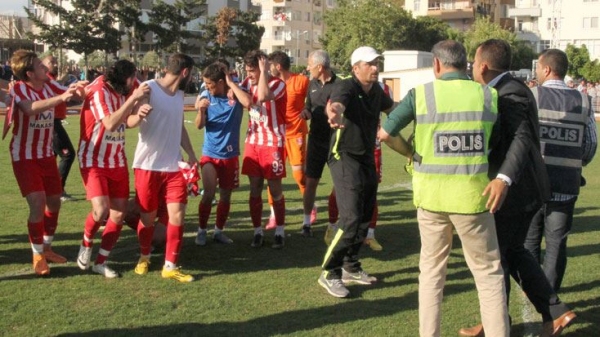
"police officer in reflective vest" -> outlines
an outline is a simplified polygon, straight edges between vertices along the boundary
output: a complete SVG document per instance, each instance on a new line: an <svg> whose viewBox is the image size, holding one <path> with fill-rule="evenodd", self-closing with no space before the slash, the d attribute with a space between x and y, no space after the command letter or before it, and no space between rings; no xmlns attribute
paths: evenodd
<svg viewBox="0 0 600 337"><path fill-rule="evenodd" d="M542 153L550 179L552 194L551 200L544 205L533 218L524 246L540 261L540 247L542 236L545 236L546 246L543 267L546 276L556 292L560 289L567 263L566 243L568 234L572 227L574 206L579 193L580 186L584 185L582 178L582 168L592 160L597 146L597 133L594 115L591 111L589 97L585 94L570 88L565 84L564 80L568 67L567 55L559 49L548 49L539 56L535 74L541 86L532 89L537 102L540 128L540 140Z"/></svg>
<svg viewBox="0 0 600 337"><path fill-rule="evenodd" d="M419 323L420 336L440 336L441 306L448 258L452 244L452 231L454 226L462 243L465 258L477 285L481 314L486 336L509 336L509 328L504 281L493 215L488 210L488 198L482 194L488 182L488 145L492 128L497 116L497 94L495 89L473 82L466 75L467 58L465 48L457 41L447 40L437 43L433 48L435 81L417 87L409 91L398 107L392 111L379 133L379 138L396 151L410 158L414 166L413 175L413 191L421 239L419 287ZM400 136L399 131L415 120L414 151Z"/></svg>

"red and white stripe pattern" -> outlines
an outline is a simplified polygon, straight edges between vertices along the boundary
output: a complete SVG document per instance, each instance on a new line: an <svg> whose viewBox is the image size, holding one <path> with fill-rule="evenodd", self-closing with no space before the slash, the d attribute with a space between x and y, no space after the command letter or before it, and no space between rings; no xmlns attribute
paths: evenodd
<svg viewBox="0 0 600 337"><path fill-rule="evenodd" d="M268 84L269 89L273 94L275 99L261 103L263 104L259 105L257 99L257 86L251 84L248 77L242 84L241 88L252 94L252 106L249 111L249 125L245 143L250 144L283 147L285 132L285 122L286 100L287 96L285 83L276 77L270 77Z"/></svg>
<svg viewBox="0 0 600 337"><path fill-rule="evenodd" d="M15 98L15 110L12 117L14 122L13 133L13 137L10 144L10 149L12 161L16 162L21 160L40 159L53 157L52 143L54 122L54 109L52 108L38 114L30 116L27 115L16 106L21 102L26 101L38 101L53 98L56 94L48 84L44 84L41 90L37 91L22 81L17 81L11 91L11 95Z"/></svg>
<svg viewBox="0 0 600 337"><path fill-rule="evenodd" d="M86 89L87 94L81 111L80 128L80 138L78 154L80 166L82 168L111 168L126 167L127 163L124 150L125 142L125 132L126 126L123 122L115 131L111 132L104 127L102 119L110 115L115 112L124 104L125 98L113 90L105 81L104 76L100 76L91 83Z"/></svg>

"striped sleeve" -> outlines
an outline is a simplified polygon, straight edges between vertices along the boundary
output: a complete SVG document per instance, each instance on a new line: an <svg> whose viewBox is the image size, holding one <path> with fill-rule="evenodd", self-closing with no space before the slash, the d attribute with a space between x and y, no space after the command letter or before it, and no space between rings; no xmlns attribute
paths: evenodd
<svg viewBox="0 0 600 337"><path fill-rule="evenodd" d="M272 78L274 79L269 82L269 88L272 92L274 96L274 99L277 100L281 98L286 94L286 90L285 83L282 81L278 79Z"/></svg>
<svg viewBox="0 0 600 337"><path fill-rule="evenodd" d="M64 93L68 88L68 87L62 85L56 81L55 80L51 80L51 81L47 83L51 90L56 95L60 95Z"/></svg>
<svg viewBox="0 0 600 337"><path fill-rule="evenodd" d="M94 117L98 121L111 114L114 113L113 104L107 104L109 103L106 99L111 100L111 96L109 92L104 88L102 88L94 92L92 98L90 102L90 109Z"/></svg>

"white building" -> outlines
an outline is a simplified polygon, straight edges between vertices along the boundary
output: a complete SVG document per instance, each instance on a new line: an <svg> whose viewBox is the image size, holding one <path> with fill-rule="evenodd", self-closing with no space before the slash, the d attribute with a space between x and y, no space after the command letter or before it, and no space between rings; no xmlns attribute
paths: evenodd
<svg viewBox="0 0 600 337"><path fill-rule="evenodd" d="M590 54L591 60L600 59L600 0L516 0L515 7L509 10L509 16L515 20L515 31L520 39L530 41L537 53L549 48L557 48L563 50L570 44L580 47L585 44Z"/></svg>
<svg viewBox="0 0 600 337"><path fill-rule="evenodd" d="M418 85L433 81L435 78L433 72L433 54L429 52L417 51L408 51L392 50L383 52L385 72L380 72L379 76L379 80L389 86L392 93L392 97L394 101L400 101L408 92L411 89Z"/></svg>
<svg viewBox="0 0 600 337"><path fill-rule="evenodd" d="M335 0L253 0L254 5L261 5L261 17L258 24L266 29L259 48L267 54L277 50L283 51L291 57L293 64L305 66L310 52L322 48L319 40L325 29L323 18L325 11L335 8Z"/></svg>

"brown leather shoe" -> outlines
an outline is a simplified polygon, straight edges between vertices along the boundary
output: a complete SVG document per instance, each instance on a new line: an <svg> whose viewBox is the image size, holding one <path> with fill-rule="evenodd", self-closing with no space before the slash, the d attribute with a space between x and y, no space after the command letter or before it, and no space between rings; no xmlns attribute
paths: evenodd
<svg viewBox="0 0 600 337"><path fill-rule="evenodd" d="M462 328L458 331L459 336L466 337L484 337L485 335L482 323L477 325L469 328Z"/></svg>
<svg viewBox="0 0 600 337"><path fill-rule="evenodd" d="M574 312L569 310L553 321L553 331L551 336L553 337L560 336L560 335L564 328L571 324L571 323L577 316Z"/></svg>

